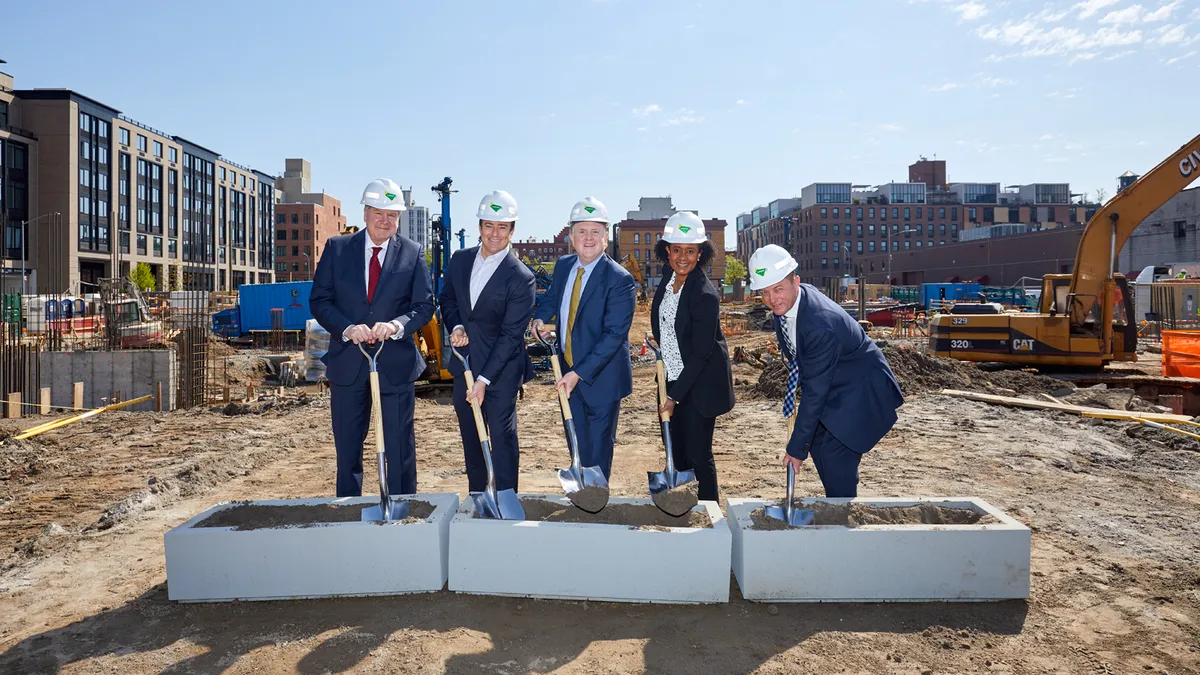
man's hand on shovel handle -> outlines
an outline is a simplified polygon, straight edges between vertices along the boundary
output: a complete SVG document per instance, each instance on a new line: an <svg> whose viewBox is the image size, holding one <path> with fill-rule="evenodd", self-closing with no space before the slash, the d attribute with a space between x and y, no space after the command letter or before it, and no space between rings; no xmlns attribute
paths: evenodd
<svg viewBox="0 0 1200 675"><path fill-rule="evenodd" d="M397 332L395 326L390 323L378 322L373 327L371 330L373 338L373 341L381 341L389 339Z"/></svg>
<svg viewBox="0 0 1200 675"><path fill-rule="evenodd" d="M469 343L469 339L465 331L462 327L456 327L450 335L451 344L456 348L461 348L467 346Z"/></svg>
<svg viewBox="0 0 1200 675"><path fill-rule="evenodd" d="M374 336L370 328L363 324L358 324L347 329L344 336L356 345L365 342L369 344L373 344L375 340Z"/></svg>
<svg viewBox="0 0 1200 675"><path fill-rule="evenodd" d="M800 471L804 464L804 460L796 458L790 455L785 453L785 468L790 464L795 471Z"/></svg>
<svg viewBox="0 0 1200 675"><path fill-rule="evenodd" d="M482 405L484 400L487 384L480 380L475 378L474 386L471 391L467 392L466 400L469 404L477 402L478 404Z"/></svg>
<svg viewBox="0 0 1200 675"><path fill-rule="evenodd" d="M541 338L547 338L549 334L553 331L552 327L548 326L542 321L539 319L535 319L531 325L532 329L536 331Z"/></svg>
<svg viewBox="0 0 1200 675"><path fill-rule="evenodd" d="M659 412L660 414L665 412L668 416L673 416L675 408L676 402L672 399L668 398L659 408Z"/></svg>
<svg viewBox="0 0 1200 675"><path fill-rule="evenodd" d="M556 386L562 388L565 394L569 396L581 378L573 371L569 371L562 376L556 383Z"/></svg>

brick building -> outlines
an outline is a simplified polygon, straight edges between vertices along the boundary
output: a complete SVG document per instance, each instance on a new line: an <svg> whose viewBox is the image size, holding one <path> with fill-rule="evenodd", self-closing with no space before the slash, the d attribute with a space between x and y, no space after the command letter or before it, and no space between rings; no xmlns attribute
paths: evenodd
<svg viewBox="0 0 1200 675"><path fill-rule="evenodd" d="M736 220L736 255L744 264L748 264L750 255L759 248L768 244L775 244L791 250L792 228L798 223L801 198L776 199L765 206L757 207L751 211L739 215Z"/></svg>
<svg viewBox="0 0 1200 675"><path fill-rule="evenodd" d="M652 293L662 277L664 265L655 258L654 251L656 244L662 237L665 219L648 220L634 219L625 219L616 224L616 234L612 243L613 257L619 261L626 255L630 255L634 262L640 265L647 282L648 292ZM722 219L703 219L707 237L714 247L714 256L705 273L719 288L723 283L725 272L725 233L728 223Z"/></svg>
<svg viewBox="0 0 1200 675"><path fill-rule="evenodd" d="M569 239L569 228L565 227L551 240L536 240L530 237L523 241L512 241L512 247L521 258L536 262L553 262L558 258L571 252L571 247Z"/></svg>
<svg viewBox="0 0 1200 675"><path fill-rule="evenodd" d="M342 210L340 200L321 192L311 192L311 164L302 158L290 158L285 161L285 172L277 182L279 201L276 205L274 243L276 277L278 281L310 281L327 240L344 232L348 221Z"/></svg>

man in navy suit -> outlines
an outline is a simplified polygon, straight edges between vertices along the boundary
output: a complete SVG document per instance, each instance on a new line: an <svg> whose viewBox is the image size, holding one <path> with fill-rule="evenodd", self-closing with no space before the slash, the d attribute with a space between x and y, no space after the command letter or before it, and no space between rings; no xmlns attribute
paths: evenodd
<svg viewBox="0 0 1200 675"><path fill-rule="evenodd" d="M569 221L571 244L577 254L562 257L556 263L552 283L534 314L533 328L546 336L555 321L565 363L563 377L555 384L568 394L579 442L582 466L599 466L606 478L610 478L620 401L632 392L632 371L628 338L636 301L635 281L628 271L606 255L609 221L606 207L598 200L588 197L574 205Z"/></svg>
<svg viewBox="0 0 1200 675"><path fill-rule="evenodd" d="M516 402L521 385L534 377L534 371L526 349L524 333L532 312L536 295L533 273L512 253L510 245L518 216L517 202L506 191L493 191L484 197L478 208L480 246L456 252L450 260L447 277L440 299L443 324L452 327L450 343L468 356L475 380L473 390L467 391L461 362L451 356L449 368L455 378L452 398L463 441L465 462L470 492L482 492L487 486L487 472L470 402L478 401L489 431L496 490L518 489L519 469L519 450L516 419Z"/></svg>
<svg viewBox="0 0 1200 675"><path fill-rule="evenodd" d="M800 282L795 273L798 264L784 248L770 244L757 250L750 259L751 290L760 291L765 304L774 312L780 351L789 369L788 387L784 403L784 416L796 415L795 425L787 446L786 462L798 470L810 454L828 497L857 497L858 471L861 455L872 449L897 421L896 410L904 403L900 388L882 352L848 313L816 288ZM797 386L801 393L798 406L795 401Z"/></svg>
<svg viewBox="0 0 1200 675"><path fill-rule="evenodd" d="M363 450L372 411L368 363L357 345L364 344L368 350L382 349L378 361L388 489L392 495L416 493L416 470L414 426L414 382L427 367L412 338L432 317L434 309L430 280L423 254L413 241L397 233L400 212L405 210L401 188L389 179L377 179L368 185L363 194L365 228L354 234L329 238L315 270L309 308L320 325L330 333L329 349L322 358L331 387L331 417L337 457L337 497L362 496Z"/></svg>

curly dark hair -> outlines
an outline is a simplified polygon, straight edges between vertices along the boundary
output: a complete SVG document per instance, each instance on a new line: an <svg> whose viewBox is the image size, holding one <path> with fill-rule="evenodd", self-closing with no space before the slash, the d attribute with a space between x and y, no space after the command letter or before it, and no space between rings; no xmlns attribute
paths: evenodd
<svg viewBox="0 0 1200 675"><path fill-rule="evenodd" d="M707 266L716 253L711 241L706 240L699 245L699 258L697 266L702 268ZM655 250L655 257L661 262L669 264L669 243L665 240L660 240L656 243Z"/></svg>

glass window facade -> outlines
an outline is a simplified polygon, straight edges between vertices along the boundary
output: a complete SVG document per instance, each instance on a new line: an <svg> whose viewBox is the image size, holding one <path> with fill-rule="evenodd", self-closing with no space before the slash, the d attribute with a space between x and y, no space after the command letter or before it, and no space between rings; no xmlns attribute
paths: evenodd
<svg viewBox="0 0 1200 675"><path fill-rule="evenodd" d="M851 186L848 184L816 184L816 202L819 204L846 204L850 203Z"/></svg>

